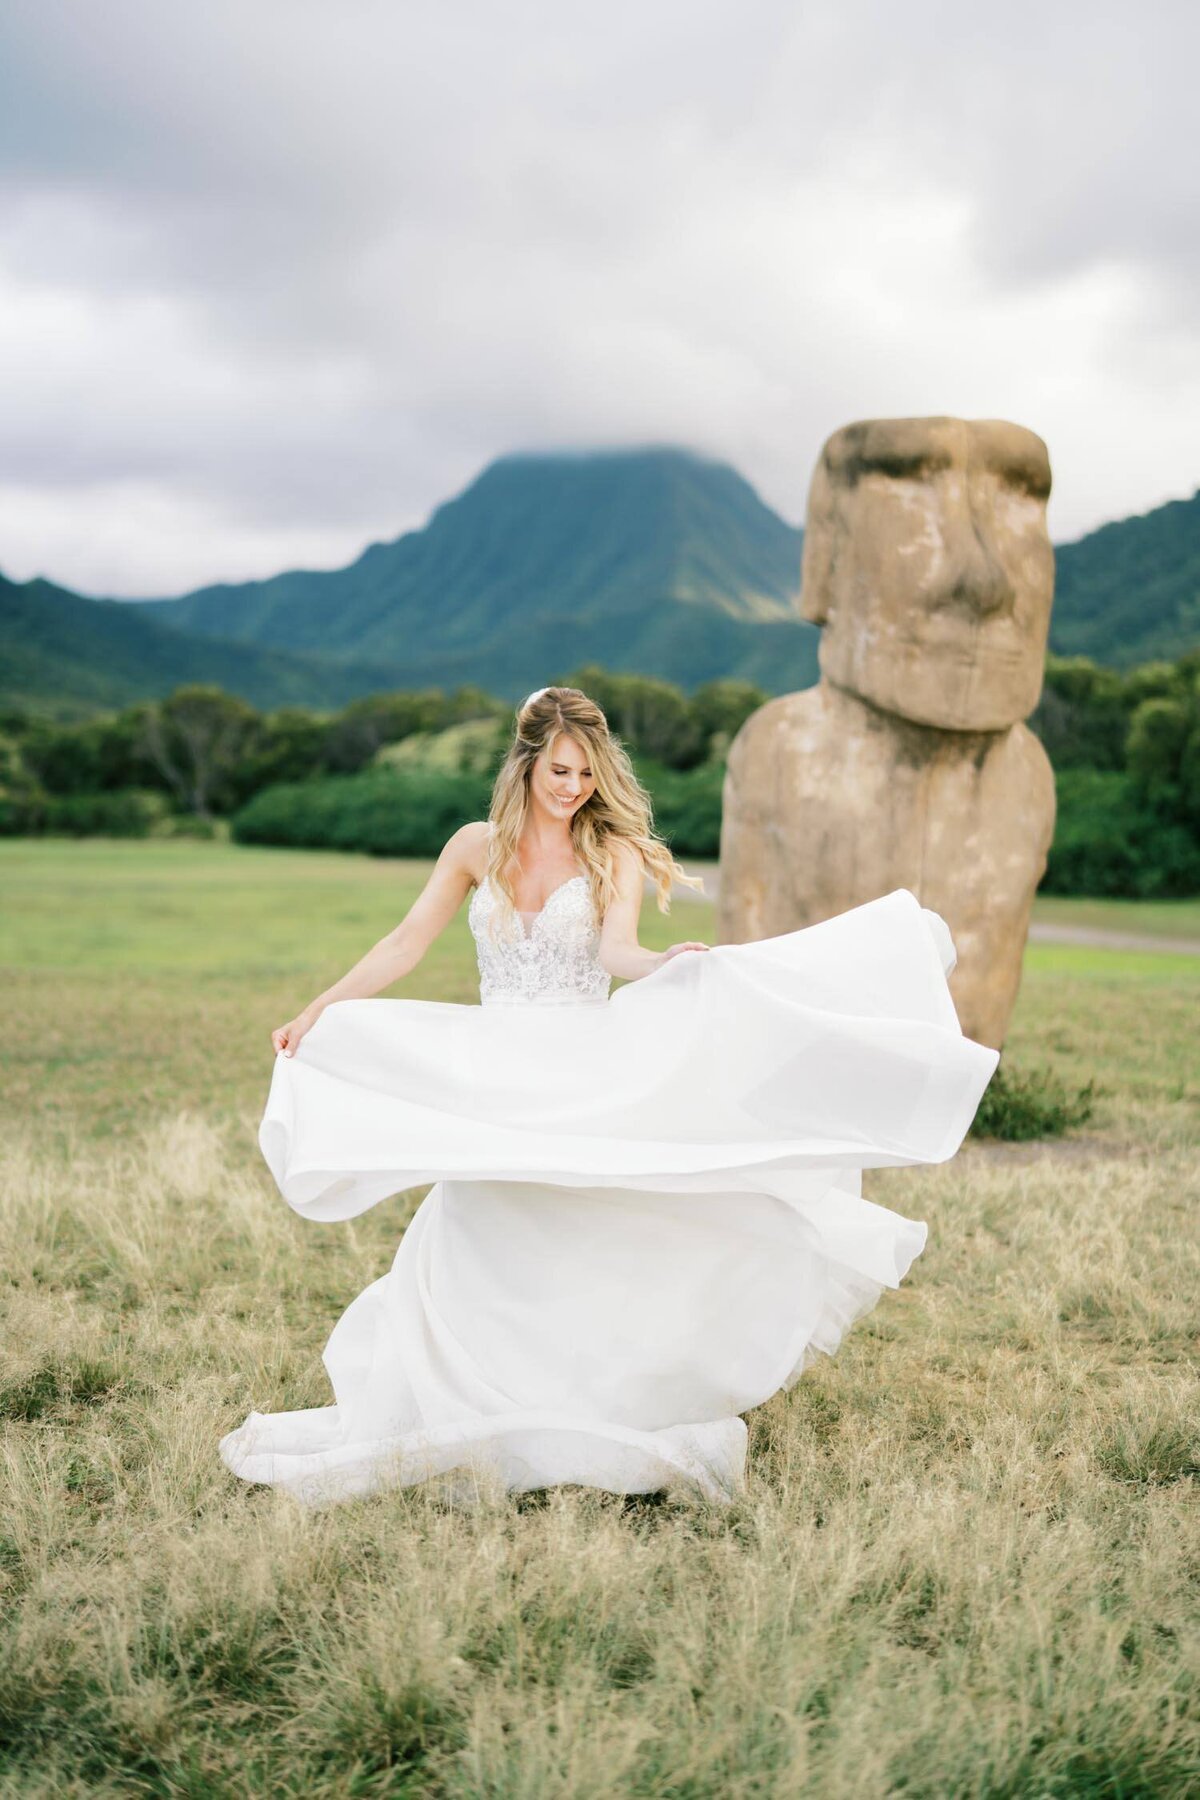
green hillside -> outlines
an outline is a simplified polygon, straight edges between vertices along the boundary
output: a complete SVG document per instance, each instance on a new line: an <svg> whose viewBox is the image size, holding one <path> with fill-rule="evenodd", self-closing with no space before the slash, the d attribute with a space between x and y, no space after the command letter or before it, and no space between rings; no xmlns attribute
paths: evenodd
<svg viewBox="0 0 1200 1800"><path fill-rule="evenodd" d="M1056 547L1056 590L1050 637L1051 648L1062 655L1084 655L1100 663L1125 668L1150 660L1172 660L1200 644L1200 493L1187 500L1172 501L1148 513L1104 525L1077 542Z"/></svg>
<svg viewBox="0 0 1200 1800"><path fill-rule="evenodd" d="M0 701L64 719L165 694L187 682L212 682L264 709L282 705L333 706L390 684L377 664L348 664L189 634L171 628L128 603L87 599L40 579L19 585L0 576Z"/></svg>
<svg viewBox="0 0 1200 1800"><path fill-rule="evenodd" d="M437 509L428 525L387 544L375 544L344 571L287 573L267 581L199 590L178 600L142 603L139 609L171 625L247 643L385 659L404 668L406 685L476 683L512 696L544 681L547 672L588 661L670 679L688 688L730 674L781 692L814 680L816 632L795 615L802 535L777 516L733 469L681 449L661 449L511 455L496 460L459 496Z"/></svg>

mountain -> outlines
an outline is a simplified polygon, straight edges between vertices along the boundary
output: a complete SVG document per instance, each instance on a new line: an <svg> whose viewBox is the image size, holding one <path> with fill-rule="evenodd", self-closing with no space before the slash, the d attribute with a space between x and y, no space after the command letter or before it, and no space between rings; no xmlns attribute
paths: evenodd
<svg viewBox="0 0 1200 1800"><path fill-rule="evenodd" d="M213 681L265 708L290 703L330 709L368 691L472 683L511 699L584 663L661 676L689 689L715 676L741 676L777 694L815 680L817 631L795 615L803 534L778 517L731 467L676 447L646 449L514 454L499 458L419 529L369 548L345 570L289 572L265 581L205 588L178 599L124 603L89 600L40 580L21 585L0 580L0 699L76 714L167 692L184 681ZM1200 641L1200 492L1058 547L1051 649L1121 666L1180 654Z"/></svg>
<svg viewBox="0 0 1200 1800"><path fill-rule="evenodd" d="M802 534L779 518L732 468L677 447L515 454L496 459L460 495L439 507L425 527L369 548L345 570L289 573L264 581L202 589L178 599L137 603L137 612L173 627L234 642L344 656L373 657L402 670L404 686L478 684L512 698L583 662L664 677L689 689L715 676L738 675L777 692L808 684L816 677L816 630L796 617Z"/></svg>
<svg viewBox="0 0 1200 1800"><path fill-rule="evenodd" d="M1075 542L1056 547L1056 588L1049 645L1060 655L1084 655L1100 663L1126 668L1147 660L1173 659L1200 643L1200 489L1190 499L1171 501L1147 513L1107 524Z"/></svg>
<svg viewBox="0 0 1200 1800"><path fill-rule="evenodd" d="M173 629L128 603L88 599L40 579L17 585L0 575L0 701L62 717L76 717L166 693L185 682L212 682L266 710L281 705L331 706L396 683L375 663L347 663L226 642Z"/></svg>

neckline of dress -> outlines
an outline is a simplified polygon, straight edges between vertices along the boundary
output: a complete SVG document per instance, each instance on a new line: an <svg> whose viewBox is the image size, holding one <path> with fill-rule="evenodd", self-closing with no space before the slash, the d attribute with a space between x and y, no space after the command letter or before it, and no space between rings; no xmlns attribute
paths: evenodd
<svg viewBox="0 0 1200 1800"><path fill-rule="evenodd" d="M551 890L541 908L530 912L525 909L513 908L517 915L523 919L534 920L541 917L558 894L579 881L584 881L588 879L585 874L581 873L563 881ZM490 877L485 874L484 880L491 888Z"/></svg>

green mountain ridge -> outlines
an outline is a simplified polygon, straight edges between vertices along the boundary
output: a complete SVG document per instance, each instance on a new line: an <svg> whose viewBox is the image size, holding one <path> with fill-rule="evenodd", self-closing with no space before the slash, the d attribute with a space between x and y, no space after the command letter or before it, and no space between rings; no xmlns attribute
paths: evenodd
<svg viewBox="0 0 1200 1800"><path fill-rule="evenodd" d="M1074 543L1056 546L1056 580L1050 639L1051 648L1061 655L1081 655L1123 669L1148 660L1172 660L1200 642L1200 489L1188 499L1171 501L1144 514L1105 524Z"/></svg>
<svg viewBox="0 0 1200 1800"><path fill-rule="evenodd" d="M123 602L89 599L40 579L17 585L0 575L0 702L69 718L161 696L190 681L216 684L266 710L285 705L336 706L389 684L376 663L346 663L182 633Z"/></svg>
<svg viewBox="0 0 1200 1800"><path fill-rule="evenodd" d="M436 509L427 525L387 544L374 544L344 571L286 573L266 581L202 589L175 600L140 602L139 609L178 628L244 642L335 654L377 655L408 670L412 685L476 682L513 698L554 672L590 660L621 670L661 676L688 688L720 675L737 675L782 690L815 678L815 631L796 616L802 535L772 512L735 470L682 449L520 454L497 458L462 493Z"/></svg>
<svg viewBox="0 0 1200 1800"><path fill-rule="evenodd" d="M741 677L775 694L806 686L817 677L817 630L796 615L803 533L779 518L733 468L677 446L517 453L495 459L461 493L436 508L425 526L369 547L343 570L293 570L265 580L205 587L174 599L131 602L88 599L46 581L0 585L0 698L67 714L85 712L167 692L184 681L212 681L264 708L292 704L330 709L368 692L473 683L509 700L583 663L664 678L688 690L719 676ZM1180 654L1200 640L1200 498L1200 492L1058 546L1051 649L1121 666Z"/></svg>

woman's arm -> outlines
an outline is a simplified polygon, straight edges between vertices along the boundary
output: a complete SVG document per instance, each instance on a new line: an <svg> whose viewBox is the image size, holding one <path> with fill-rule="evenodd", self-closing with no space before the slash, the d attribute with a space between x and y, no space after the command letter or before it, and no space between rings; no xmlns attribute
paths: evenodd
<svg viewBox="0 0 1200 1800"><path fill-rule="evenodd" d="M343 1000L371 997L415 969L429 947L458 911L485 856L486 824L477 822L463 826L447 841L425 886L403 920L372 947L348 972L311 1002L295 1019L271 1033L275 1050L290 1056L327 1005Z"/></svg>
<svg viewBox="0 0 1200 1800"><path fill-rule="evenodd" d="M644 873L640 857L631 847L619 845L614 852L616 893L607 910L602 927L599 953L601 964L609 975L622 979L634 980L652 973L677 954L693 950L706 950L709 946L693 941L678 943L659 953L641 947L638 941L638 923L644 888Z"/></svg>

